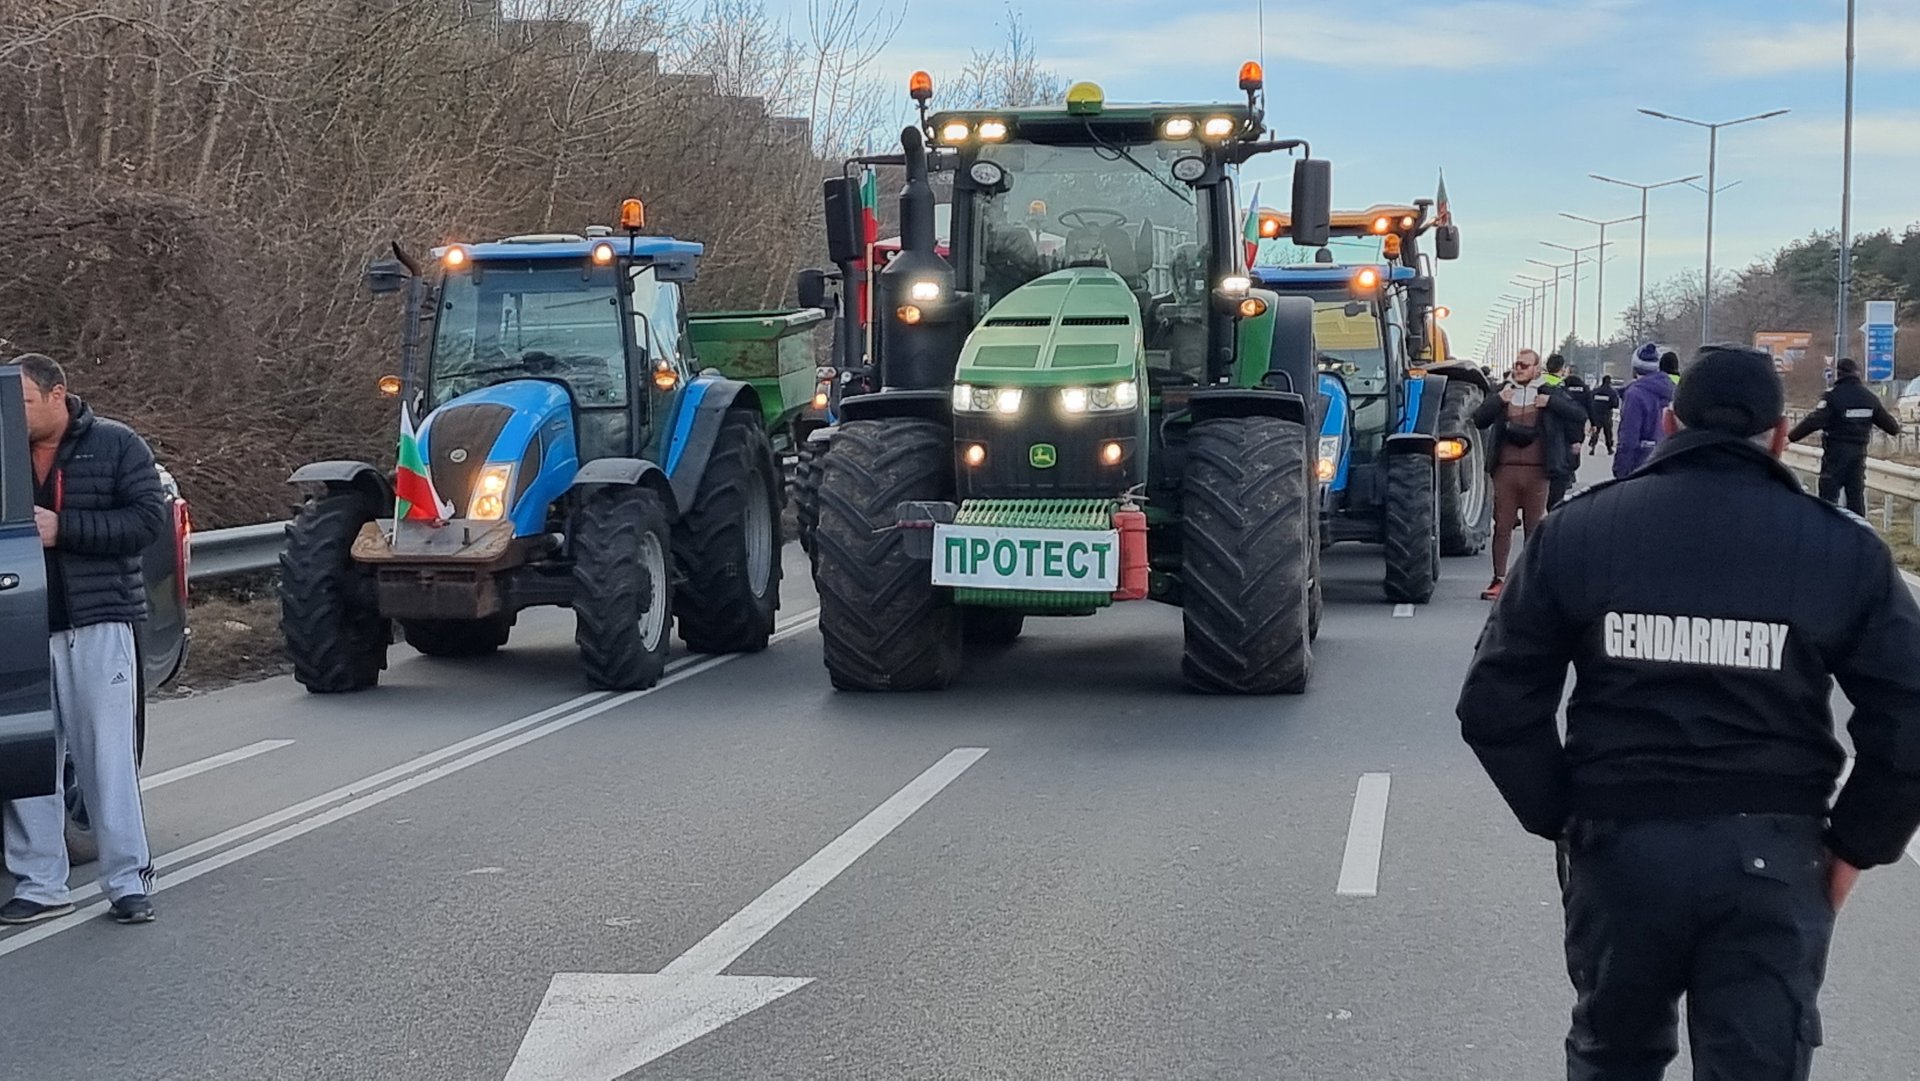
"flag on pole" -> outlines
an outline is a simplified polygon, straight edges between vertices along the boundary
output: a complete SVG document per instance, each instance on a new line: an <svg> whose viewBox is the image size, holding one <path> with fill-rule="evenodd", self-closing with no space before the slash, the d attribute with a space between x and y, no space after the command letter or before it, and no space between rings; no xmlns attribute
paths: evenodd
<svg viewBox="0 0 1920 1081"><path fill-rule="evenodd" d="M1439 183L1436 197L1435 222L1436 226L1447 226L1452 224L1451 212L1444 179L1444 170L1440 170Z"/></svg>
<svg viewBox="0 0 1920 1081"><path fill-rule="evenodd" d="M395 479L396 519L438 521L452 519L454 508L440 498L434 487L420 447L419 435L407 403L402 402L400 439Z"/></svg>
<svg viewBox="0 0 1920 1081"><path fill-rule="evenodd" d="M1244 231L1244 240L1246 252L1246 266L1251 269L1256 262L1260 237L1259 224L1259 185L1256 184L1247 215Z"/></svg>
<svg viewBox="0 0 1920 1081"><path fill-rule="evenodd" d="M857 306L861 323L866 326L870 321L870 276L873 248L878 239L878 215L877 170L866 167L860 187L860 196L862 239L862 256L857 265L861 277L857 285Z"/></svg>

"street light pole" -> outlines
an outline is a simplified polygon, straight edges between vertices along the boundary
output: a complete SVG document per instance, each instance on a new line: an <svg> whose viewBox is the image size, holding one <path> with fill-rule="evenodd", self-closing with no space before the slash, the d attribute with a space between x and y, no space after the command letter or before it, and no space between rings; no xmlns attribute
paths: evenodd
<svg viewBox="0 0 1920 1081"><path fill-rule="evenodd" d="M1499 298L1512 304L1513 308L1509 315L1510 332L1509 336L1510 356L1517 353L1520 349L1526 347L1524 319L1523 298L1513 294L1504 294Z"/></svg>
<svg viewBox="0 0 1920 1081"><path fill-rule="evenodd" d="M1701 178L1699 174L1651 184L1642 184L1621 180L1595 173L1589 174L1591 178L1603 182L1638 189L1641 196L1639 252L1638 296L1636 305L1637 335L1644 336L1646 323L1645 292L1649 194L1651 190L1679 184L1685 184Z"/></svg>
<svg viewBox="0 0 1920 1081"><path fill-rule="evenodd" d="M1771 118L1786 114L1790 110L1780 109L1719 123L1710 123L1669 114L1641 107L1638 112L1648 116L1707 129L1709 133L1709 158L1707 176L1708 204L1707 208L1705 272L1706 276L1703 287L1701 345L1708 344L1711 339L1711 310L1713 287L1713 254L1714 220L1717 167L1717 138L1720 129Z"/></svg>
<svg viewBox="0 0 1920 1081"><path fill-rule="evenodd" d="M1848 0L1847 9L1845 57L1845 106L1842 198L1834 355L1836 360L1848 354L1850 307L1849 301L1851 240L1850 223L1853 141L1855 48L1855 0Z"/></svg>
<svg viewBox="0 0 1920 1081"><path fill-rule="evenodd" d="M1596 251L1596 260L1603 254L1598 245L1576 247L1542 241L1544 246L1570 253L1573 257L1571 292L1569 307L1570 315L1569 337L1578 342L1578 333L1579 300L1578 296L1580 255L1588 251Z"/></svg>
<svg viewBox="0 0 1920 1081"><path fill-rule="evenodd" d="M1546 343L1546 352L1551 353L1557 348L1557 343L1545 342L1547 330L1547 321L1543 305L1550 284L1543 279L1526 275L1518 275L1515 281L1523 283L1530 292L1530 301L1533 305L1534 334L1536 341Z"/></svg>
<svg viewBox="0 0 1920 1081"><path fill-rule="evenodd" d="M1603 221L1588 218L1562 211L1560 216L1579 222L1599 227L1599 250L1596 256L1597 268L1596 291L1596 316L1595 329L1596 351L1604 349L1605 340L1604 317L1604 271L1606 239L1606 232L1609 227L1635 220L1633 216Z"/></svg>
<svg viewBox="0 0 1920 1081"><path fill-rule="evenodd" d="M1559 284L1563 271L1575 263L1553 264L1540 259L1528 258L1527 262L1554 271L1553 290L1552 339L1557 350L1563 341L1559 332L1559 315L1560 311Z"/></svg>

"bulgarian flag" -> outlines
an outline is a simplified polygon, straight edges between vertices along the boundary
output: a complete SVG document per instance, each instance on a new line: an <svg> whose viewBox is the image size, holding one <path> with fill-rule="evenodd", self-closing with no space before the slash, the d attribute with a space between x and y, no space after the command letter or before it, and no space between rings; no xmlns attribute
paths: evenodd
<svg viewBox="0 0 1920 1081"><path fill-rule="evenodd" d="M1444 178L1444 170L1440 170L1439 181L1436 199L1435 216L1435 225L1440 226L1452 225L1452 215Z"/></svg>
<svg viewBox="0 0 1920 1081"><path fill-rule="evenodd" d="M1244 230L1244 238L1246 257L1246 266L1251 269L1256 262L1260 238L1259 225L1259 184L1256 185L1246 219Z"/></svg>
<svg viewBox="0 0 1920 1081"><path fill-rule="evenodd" d="M435 490L421 450L418 431L413 421L410 406L402 402L401 428L395 479L396 519L442 521L453 518L453 507L441 499Z"/></svg>
<svg viewBox="0 0 1920 1081"><path fill-rule="evenodd" d="M860 192L862 238L863 255L858 265L861 275L857 291L860 322L864 325L870 321L869 274L871 267L873 246L878 241L878 208L877 171L868 166L864 171Z"/></svg>

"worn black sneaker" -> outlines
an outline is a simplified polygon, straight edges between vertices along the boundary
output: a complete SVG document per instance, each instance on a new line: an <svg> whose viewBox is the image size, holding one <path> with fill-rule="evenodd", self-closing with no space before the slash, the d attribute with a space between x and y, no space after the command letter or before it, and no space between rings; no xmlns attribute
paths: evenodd
<svg viewBox="0 0 1920 1081"><path fill-rule="evenodd" d="M111 905L111 917L115 922L123 924L134 924L152 922L155 918L155 911L148 897L142 894L130 894L114 900Z"/></svg>
<svg viewBox="0 0 1920 1081"><path fill-rule="evenodd" d="M21 898L15 898L0 907L0 924L11 925L24 925L56 918L72 913L76 907L71 903L46 905Z"/></svg>

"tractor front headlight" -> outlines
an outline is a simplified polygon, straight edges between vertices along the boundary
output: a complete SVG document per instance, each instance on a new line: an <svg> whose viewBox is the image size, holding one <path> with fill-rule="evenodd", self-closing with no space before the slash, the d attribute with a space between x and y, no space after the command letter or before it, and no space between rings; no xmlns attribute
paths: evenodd
<svg viewBox="0 0 1920 1081"><path fill-rule="evenodd" d="M1060 396L1062 408L1066 413L1073 414L1118 412L1132 409L1138 404L1138 386L1133 380L1090 387L1069 387L1061 389Z"/></svg>
<svg viewBox="0 0 1920 1081"><path fill-rule="evenodd" d="M1317 479L1322 482L1329 482L1333 480L1337 472L1340 447L1340 438L1336 436L1322 436L1318 441L1317 451L1316 474Z"/></svg>
<svg viewBox="0 0 1920 1081"><path fill-rule="evenodd" d="M511 483L512 465L487 465L481 470L475 482L469 506L468 518L479 520L499 520L505 516L507 493Z"/></svg>

